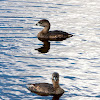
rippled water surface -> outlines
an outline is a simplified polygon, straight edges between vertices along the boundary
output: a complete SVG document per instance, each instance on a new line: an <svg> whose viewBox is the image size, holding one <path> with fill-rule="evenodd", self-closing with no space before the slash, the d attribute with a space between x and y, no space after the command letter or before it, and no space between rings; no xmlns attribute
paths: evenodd
<svg viewBox="0 0 100 100"><path fill-rule="evenodd" d="M3 100L50 100L53 98L50 96L44 97L31 93L27 89L26 84L31 83L46 82L51 83L51 76L53 72L58 72L60 75L60 86L66 91L60 99L61 100L100 100L100 1L98 0L40 0L0 0L0 99ZM50 50L46 53L41 53L34 49L41 47L43 43L37 39L37 33L43 28L35 26L35 25L39 20L44 18L49 20L51 23L51 30L55 30L57 29L65 31L70 33L74 35L74 36L70 38L63 41L57 42L52 41L50 45Z"/></svg>

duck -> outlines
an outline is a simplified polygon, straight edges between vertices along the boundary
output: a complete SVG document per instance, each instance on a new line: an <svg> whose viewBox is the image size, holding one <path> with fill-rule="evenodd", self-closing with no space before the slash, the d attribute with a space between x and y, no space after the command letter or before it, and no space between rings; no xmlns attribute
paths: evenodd
<svg viewBox="0 0 100 100"><path fill-rule="evenodd" d="M59 82L59 73L55 72L52 74L52 83L54 84L46 83L41 83L29 84L28 83L27 88L32 92L42 96L46 96L53 95L53 96L62 95L64 92L64 90L60 87Z"/></svg>
<svg viewBox="0 0 100 100"><path fill-rule="evenodd" d="M65 39L73 36L73 35L63 31L58 30L50 31L48 30L50 30L50 26L51 26L49 21L47 19L43 19L37 22L39 23L36 23L36 26L40 26L44 27L42 31L39 32L37 36L39 40L43 42L44 41L60 41L65 40Z"/></svg>

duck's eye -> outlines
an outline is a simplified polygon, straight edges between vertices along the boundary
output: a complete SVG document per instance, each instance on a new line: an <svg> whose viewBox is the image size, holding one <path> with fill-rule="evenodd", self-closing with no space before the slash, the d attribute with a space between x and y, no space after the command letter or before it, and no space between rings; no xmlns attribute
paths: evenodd
<svg viewBox="0 0 100 100"><path fill-rule="evenodd" d="M41 24L42 24L42 22L38 22Z"/></svg>

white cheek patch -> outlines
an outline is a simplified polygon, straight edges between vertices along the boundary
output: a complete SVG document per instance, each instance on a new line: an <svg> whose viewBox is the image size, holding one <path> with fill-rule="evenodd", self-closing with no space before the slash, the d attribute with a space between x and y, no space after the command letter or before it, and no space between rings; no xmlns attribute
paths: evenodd
<svg viewBox="0 0 100 100"><path fill-rule="evenodd" d="M55 76L53 79L56 80Z"/></svg>
<svg viewBox="0 0 100 100"><path fill-rule="evenodd" d="M53 77L54 81L57 81L59 79L57 77Z"/></svg>
<svg viewBox="0 0 100 100"><path fill-rule="evenodd" d="M36 26L41 26L41 24L39 23L37 23Z"/></svg>

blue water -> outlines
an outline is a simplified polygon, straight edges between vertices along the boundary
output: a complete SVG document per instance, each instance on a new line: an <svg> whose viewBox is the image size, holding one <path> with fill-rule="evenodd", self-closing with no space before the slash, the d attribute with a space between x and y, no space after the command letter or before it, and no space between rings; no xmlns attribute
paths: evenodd
<svg viewBox="0 0 100 100"><path fill-rule="evenodd" d="M53 72L58 72L60 75L60 83L61 87L66 91L59 100L99 100L100 98L100 21L99 0L94 1L86 0L88 1L79 0L81 1L73 0L58 0L60 1L52 0L39 0L35 1L31 0L0 0L0 78L1 76L0 83L0 100L51 100L53 96L42 97L44 96L39 96L31 92L27 89L26 84L31 83L35 83L44 82L51 83L51 76ZM51 23L51 30L55 30L57 29L65 31L73 34L74 36L66 40L58 42L51 42L49 51L46 53L41 53L34 49L40 48L44 44L37 39L37 33L43 28L35 26L35 25L39 20L44 18L49 20Z"/></svg>

